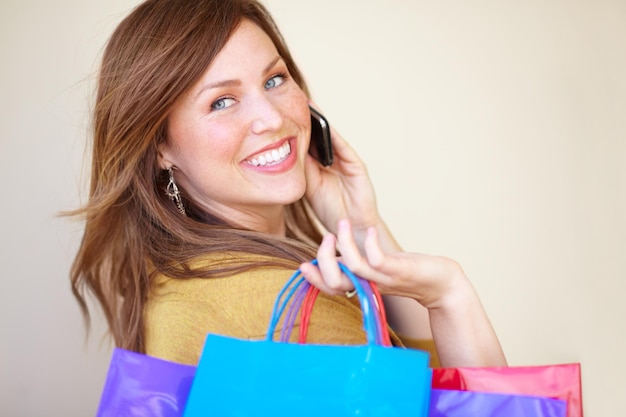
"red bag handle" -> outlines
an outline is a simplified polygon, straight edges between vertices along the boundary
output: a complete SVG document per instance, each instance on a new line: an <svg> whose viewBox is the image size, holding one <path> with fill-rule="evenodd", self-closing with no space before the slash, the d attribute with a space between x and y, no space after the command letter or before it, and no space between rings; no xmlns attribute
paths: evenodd
<svg viewBox="0 0 626 417"><path fill-rule="evenodd" d="M302 344L306 343L306 337L308 333L308 329L313 307L319 293L319 289L311 285L308 289L303 302L301 311L298 343ZM390 339L388 324L383 302L382 297L375 283L369 282L373 294L375 299L378 321L379 319L382 336L382 346L392 346Z"/></svg>

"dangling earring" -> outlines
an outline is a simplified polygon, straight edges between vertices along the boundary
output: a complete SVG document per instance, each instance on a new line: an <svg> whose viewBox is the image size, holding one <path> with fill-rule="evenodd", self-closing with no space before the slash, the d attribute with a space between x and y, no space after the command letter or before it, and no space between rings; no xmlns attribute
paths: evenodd
<svg viewBox="0 0 626 417"><path fill-rule="evenodd" d="M166 188L166 194L170 199L170 200L174 202L179 211L184 215L186 215L185 209L183 205L180 193L176 183L175 182L172 168L169 168L168 171L169 177L169 181Z"/></svg>

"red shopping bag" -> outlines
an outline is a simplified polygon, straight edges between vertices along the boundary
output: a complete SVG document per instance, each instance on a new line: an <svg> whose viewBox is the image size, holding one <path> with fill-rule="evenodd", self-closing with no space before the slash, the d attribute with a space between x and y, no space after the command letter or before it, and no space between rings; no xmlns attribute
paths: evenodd
<svg viewBox="0 0 626 417"><path fill-rule="evenodd" d="M432 389L443 389L538 396L563 400L567 402L567 417L583 417L580 363L576 363L555 365L516 367L486 367L464 368L433 368Z"/></svg>

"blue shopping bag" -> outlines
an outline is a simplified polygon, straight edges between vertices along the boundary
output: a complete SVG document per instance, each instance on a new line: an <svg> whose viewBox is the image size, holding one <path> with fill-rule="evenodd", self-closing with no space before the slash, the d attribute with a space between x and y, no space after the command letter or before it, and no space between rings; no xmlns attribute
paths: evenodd
<svg viewBox="0 0 626 417"><path fill-rule="evenodd" d="M377 307L366 289L368 283L352 274L344 265L339 264L344 273L352 280L360 300L368 344L356 346L345 346L286 343L272 340L283 311L300 287L307 284L298 270L287 283L279 295L271 318L266 340L257 341L243 340L211 334L207 336L185 411L184 417L226 416L290 416L317 417L324 414L334 416L413 416L426 417L428 413L431 378L428 353L421 351L382 346L378 337L381 323L377 318Z"/></svg>

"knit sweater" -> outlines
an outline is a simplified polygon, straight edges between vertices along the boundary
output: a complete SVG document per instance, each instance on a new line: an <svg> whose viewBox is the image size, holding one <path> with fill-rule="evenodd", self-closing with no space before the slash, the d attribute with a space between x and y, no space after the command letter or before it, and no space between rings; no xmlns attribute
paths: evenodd
<svg viewBox="0 0 626 417"><path fill-rule="evenodd" d="M271 314L277 295L294 270L280 267L259 267L223 278L202 278L176 279L161 275L155 276L144 312L146 354L177 362L196 365L199 359L207 333L219 334L242 339L256 340L265 339ZM356 297L331 296L321 293L317 298L311 314L306 343L345 345L366 344L359 303ZM401 337L391 330L390 335L394 345L415 348L428 351L431 357L431 365L438 366L438 359L432 341L418 341ZM245 255L243 261L256 262L264 258L256 255ZM297 319L291 341L298 337ZM214 255L205 262L217 262Z"/></svg>

